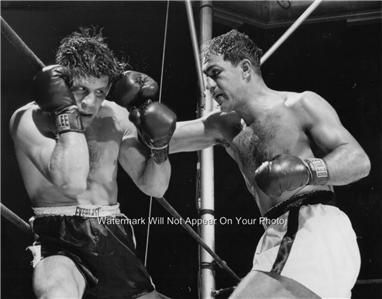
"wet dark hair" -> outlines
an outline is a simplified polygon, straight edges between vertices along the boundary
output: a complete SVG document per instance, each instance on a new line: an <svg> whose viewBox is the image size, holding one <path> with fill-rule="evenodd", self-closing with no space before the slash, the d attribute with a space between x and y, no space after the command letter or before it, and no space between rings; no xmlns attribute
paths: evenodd
<svg viewBox="0 0 382 299"><path fill-rule="evenodd" d="M216 37L208 41L203 47L202 52L202 56L203 60L208 59L208 56L212 54L215 55L223 55L223 59L229 61L236 66L241 60L246 59L250 60L256 72L261 76L260 63L260 59L262 55L262 51L246 34L238 32L237 30L231 30L231 31Z"/></svg>
<svg viewBox="0 0 382 299"><path fill-rule="evenodd" d="M122 73L125 70L130 68L127 62L119 61L112 51L108 47L102 34L102 28L98 29L95 27L81 27L79 30L74 32L62 39L56 54L56 63L67 68L72 77L81 77L92 76L98 78L102 76L109 76L110 83Z"/></svg>

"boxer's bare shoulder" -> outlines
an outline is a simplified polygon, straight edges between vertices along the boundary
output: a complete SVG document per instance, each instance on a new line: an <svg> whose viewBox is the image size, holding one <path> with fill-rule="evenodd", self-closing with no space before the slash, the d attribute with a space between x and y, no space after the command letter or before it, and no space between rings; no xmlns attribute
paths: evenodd
<svg viewBox="0 0 382 299"><path fill-rule="evenodd" d="M52 134L53 126L52 120L49 115L49 114L42 112L38 105L34 102L30 102L17 109L13 114L10 120L10 124L9 126L11 135L14 139L23 135L23 133L28 132L28 134L32 133L36 129L42 136L50 138L54 138L54 134Z"/></svg>
<svg viewBox="0 0 382 299"><path fill-rule="evenodd" d="M206 130L207 132L210 131L212 136L214 136L218 144L228 145L242 130L244 125L243 121L239 115L234 111L229 112L219 112L213 113L206 117L204 121Z"/></svg>
<svg viewBox="0 0 382 299"><path fill-rule="evenodd" d="M333 107L329 104L330 103L318 94L314 92L310 91L305 91L300 93L288 93L287 98L285 102L285 107L292 111L295 118L300 120L301 124L305 127L311 125L324 119L339 121L337 114Z"/></svg>

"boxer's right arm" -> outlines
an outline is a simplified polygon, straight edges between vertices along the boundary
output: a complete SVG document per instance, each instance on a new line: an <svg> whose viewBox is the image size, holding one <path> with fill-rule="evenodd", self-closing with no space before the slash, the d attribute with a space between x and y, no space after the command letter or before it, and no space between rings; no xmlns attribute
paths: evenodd
<svg viewBox="0 0 382 299"><path fill-rule="evenodd" d="M217 144L223 144L227 141L231 141L241 130L241 124L240 119L236 113L232 113L212 112L211 114L195 120L177 122L175 131L170 143L170 153L185 152L196 151L204 149Z"/></svg>
<svg viewBox="0 0 382 299"><path fill-rule="evenodd" d="M173 136L170 142L169 148L171 153L196 151L204 149L214 145L218 142L219 137L214 134L218 133L208 129L205 124L205 120L201 118L193 120L177 122L175 131Z"/></svg>
<svg viewBox="0 0 382 299"><path fill-rule="evenodd" d="M16 111L11 120L10 127L17 154L24 154L33 164L52 184L61 189L64 194L68 196L74 196L82 192L86 189L86 183L89 170L89 153L86 140L76 104L68 86L64 76L62 76L60 67L48 67L38 74L34 82L36 102L45 113L45 115L50 115L55 123L52 127L55 128L51 133L56 134L56 139L47 137L42 131L47 131L47 127L49 123L41 121L43 113L30 109L20 110Z"/></svg>

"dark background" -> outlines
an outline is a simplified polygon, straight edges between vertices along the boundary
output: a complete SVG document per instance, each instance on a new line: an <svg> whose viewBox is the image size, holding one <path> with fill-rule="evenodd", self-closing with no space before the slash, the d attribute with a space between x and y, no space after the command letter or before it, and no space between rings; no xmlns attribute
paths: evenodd
<svg viewBox="0 0 382 299"><path fill-rule="evenodd" d="M264 81L273 89L296 91L312 90L323 96L334 106L346 128L354 135L371 159L372 167L369 177L350 185L336 188L340 207L349 215L357 235L362 257L362 266L359 279L382 278L381 186L382 155L381 38L381 21L350 24L345 21L332 21L313 24L303 24L263 66ZM164 2L55 2L6 2L2 1L2 16L46 65L52 63L60 39L81 26L96 25L103 27L111 48L120 56L128 57L131 64L138 70L148 73L159 82L166 7ZM12 142L8 132L8 123L13 111L31 100L31 80L37 69L2 36L1 54L1 118L2 122L1 141L2 202L26 221L32 214L15 158ZM177 225L152 225L151 229L148 259L148 268L159 291L176 298L197 298L198 249L196 243ZM163 101L177 113L179 120L194 119L199 92L184 2L171 2L163 83ZM1 298L32 298L30 261L25 249L30 243L30 239L2 217L1 277L2 287ZM260 215L246 188L237 167L221 148L215 148L215 177L216 217L233 217L255 218ZM239 276L244 276L251 268L254 249L263 231L260 226L216 225L216 251ZM166 197L184 217L197 218L195 198L197 153L182 153L171 156L173 175ZM140 192L122 170L119 174L119 197L122 209L131 218L148 217L148 198ZM247 33L266 51L288 27L261 29L244 24L238 29ZM353 291L353 298L382 298L382 285L356 285ZM146 227L139 224L136 228L139 257L144 258ZM216 269L217 289L235 284L224 271ZM214 36L229 31L230 27L214 23ZM158 204L153 202L153 216L169 216Z"/></svg>

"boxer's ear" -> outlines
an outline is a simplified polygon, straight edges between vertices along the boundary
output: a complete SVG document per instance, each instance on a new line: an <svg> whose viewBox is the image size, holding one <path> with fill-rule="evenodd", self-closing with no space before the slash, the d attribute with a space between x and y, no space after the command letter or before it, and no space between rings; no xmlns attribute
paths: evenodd
<svg viewBox="0 0 382 299"><path fill-rule="evenodd" d="M250 78L252 69L252 64L248 59L244 59L239 63L240 69L241 67L242 75L243 79L249 80L248 79Z"/></svg>

